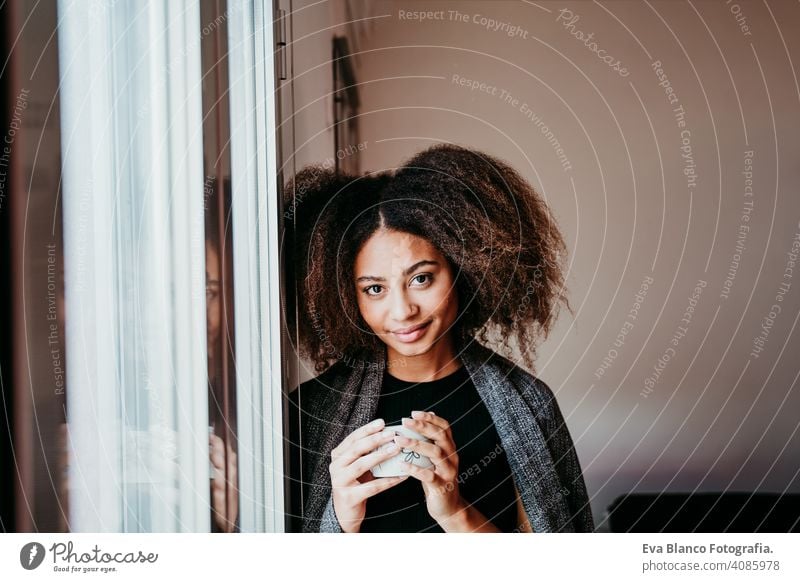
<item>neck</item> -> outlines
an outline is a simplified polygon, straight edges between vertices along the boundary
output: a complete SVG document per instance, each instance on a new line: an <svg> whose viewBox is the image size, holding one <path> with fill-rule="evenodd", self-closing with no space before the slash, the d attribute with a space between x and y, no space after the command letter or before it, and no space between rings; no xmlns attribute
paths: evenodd
<svg viewBox="0 0 800 582"><path fill-rule="evenodd" d="M437 380L451 374L460 368L462 364L456 356L452 338L448 336L435 343L429 351L423 354L412 356L404 356L387 345L387 369L390 374L398 379L410 382L423 382Z"/></svg>

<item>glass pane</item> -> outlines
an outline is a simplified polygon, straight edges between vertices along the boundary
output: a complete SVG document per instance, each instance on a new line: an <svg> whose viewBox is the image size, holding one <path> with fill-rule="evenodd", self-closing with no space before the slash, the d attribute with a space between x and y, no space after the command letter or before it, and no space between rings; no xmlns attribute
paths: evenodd
<svg viewBox="0 0 800 582"><path fill-rule="evenodd" d="M231 207L229 106L228 99L227 1L201 3L201 24L200 33L202 62L204 175L203 202L205 221L208 398L209 432L211 448L211 531L227 532L238 531L238 455L235 378L235 341L233 289L233 253Z"/></svg>
<svg viewBox="0 0 800 582"><path fill-rule="evenodd" d="M36 130L13 147L18 190L13 217L3 214L2 258L12 253L21 270L10 291L16 312L0 346L15 344L14 401L4 395L5 414L13 416L16 479L8 479L10 495L3 497L0 529L83 532L239 531L243 518L249 531L276 531L283 519L280 416L280 367L277 295L276 216L267 212L277 198L272 96L264 81L273 77L269 48L273 42L271 3L180 0L173 2L61 2L16 10L8 28L18 40L13 58L14 83L3 84L5 94L18 94L19 130ZM228 101L234 93L244 99L233 116ZM231 171L231 150L238 149L236 172ZM228 63L236 60L237 73L229 74ZM242 497L249 503L245 517L240 507ZM229 49L229 33L238 43ZM247 495L238 494L245 480ZM232 121L240 132L231 136Z"/></svg>

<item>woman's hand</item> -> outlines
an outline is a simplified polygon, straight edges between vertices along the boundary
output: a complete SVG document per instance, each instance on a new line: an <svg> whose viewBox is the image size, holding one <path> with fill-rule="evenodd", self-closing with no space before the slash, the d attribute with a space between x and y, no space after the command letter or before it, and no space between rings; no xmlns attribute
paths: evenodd
<svg viewBox="0 0 800 582"><path fill-rule="evenodd" d="M412 419L404 419L404 425L434 442L428 443L400 436L395 441L406 449L415 451L430 458L434 468L421 468L410 463L402 463L410 475L421 481L426 500L427 511L446 532L453 529L453 519L463 519L469 506L460 496L457 478L458 474L458 457L450 426L447 421L431 412L412 411Z"/></svg>
<svg viewBox="0 0 800 582"><path fill-rule="evenodd" d="M214 434L209 434L210 457L214 470L214 476L211 485L212 505L215 522L220 530L228 533L233 532L238 511L237 464L237 456L229 444L227 448L228 471L225 471L225 447L222 439ZM226 476L228 483L226 494Z"/></svg>
<svg viewBox="0 0 800 582"><path fill-rule="evenodd" d="M370 452L395 439L394 434L380 434L385 425L382 419L378 419L357 429L348 435L331 453L331 462L329 468L331 478L333 506L338 520L344 532L358 532L365 516L367 499L405 480L409 476L380 478L376 478L371 474L370 469L400 452L400 447L395 444L383 451Z"/></svg>

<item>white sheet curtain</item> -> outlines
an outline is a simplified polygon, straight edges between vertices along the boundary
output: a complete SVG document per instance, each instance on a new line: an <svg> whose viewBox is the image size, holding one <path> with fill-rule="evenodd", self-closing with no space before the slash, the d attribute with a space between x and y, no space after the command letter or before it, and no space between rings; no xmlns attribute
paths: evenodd
<svg viewBox="0 0 800 582"><path fill-rule="evenodd" d="M144 1L59 0L59 54L63 176L62 187L64 224L68 378L68 439L71 530L78 532L137 532L208 531L210 526L206 339L202 121L199 3L195 0Z"/></svg>

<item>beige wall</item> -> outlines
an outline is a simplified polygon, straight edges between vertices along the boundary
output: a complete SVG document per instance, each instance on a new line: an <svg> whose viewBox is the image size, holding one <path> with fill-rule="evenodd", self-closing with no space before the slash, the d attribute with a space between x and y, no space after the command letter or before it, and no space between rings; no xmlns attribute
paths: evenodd
<svg viewBox="0 0 800 582"><path fill-rule="evenodd" d="M294 115L282 125L282 129L293 132L295 139L294 151L287 151L284 155L286 163L298 168L311 163L321 163L334 157L333 103L333 71L331 63L332 44L334 36L348 36L352 52L356 49L356 37L369 32L371 25L355 23L345 3L338 1L321 3L302 0L293 4L291 15L291 30L287 32L291 40L290 46L293 74L291 86L284 84L281 88L281 98L293 100Z"/></svg>
<svg viewBox="0 0 800 582"><path fill-rule="evenodd" d="M348 29L346 24L336 25L348 21L343 2L314 2L302 0L294 3L289 11L287 1L279 4L287 10L286 26L288 79L278 84L277 95L280 105L278 121L282 147L280 165L285 180L289 179L297 169L312 163L331 163L334 155L333 102L332 98L333 76L331 61L333 36L346 34ZM285 383L292 388L316 375L309 363L294 358L285 369ZM291 350L296 344L296 338L287 337Z"/></svg>
<svg viewBox="0 0 800 582"><path fill-rule="evenodd" d="M492 2L376 2L370 4L373 32L363 43L357 72L362 102L363 171L395 166L419 150L436 142L453 142L482 149L513 164L545 195L563 228L570 252L569 289L575 317L565 313L540 351L536 372L556 392L580 456L598 525L607 505L626 491L754 490L799 492L800 438L797 434L799 402L796 322L800 311L800 270L785 271L800 219L798 154L800 90L791 63L800 63L800 11L793 3L726 2ZM295 77L330 58L329 33L324 30L308 54L295 54ZM297 143L318 132L330 134L329 102L296 124ZM295 37L344 21L330 12L313 19L308 11L295 13ZM615 71L573 35L593 33L597 47L620 62ZM315 84L300 85L301 105L330 90L318 71ZM400 17L400 13L422 9L443 11L439 19L423 22ZM628 317L643 281L653 279L635 319ZM671 104L653 63L659 61L677 101ZM331 155L332 145L303 152L303 162ZM698 282L704 283L688 325L682 322ZM752 196L745 182L745 151L752 151ZM486 91L473 90L454 82L454 76L485 84ZM782 309L766 332L762 327L774 303ZM766 337L761 353L752 353L757 337ZM497 31L487 28L481 16L498 21ZM666 354L671 359L658 373L654 367ZM681 146L691 147L692 162L682 156ZM598 370L611 352L611 363L601 374ZM777 302L781 282L791 285ZM673 109L683 107L683 128ZM613 345L621 330L627 332L621 345ZM530 118L534 112L552 135ZM740 227L748 227L737 250Z"/></svg>

